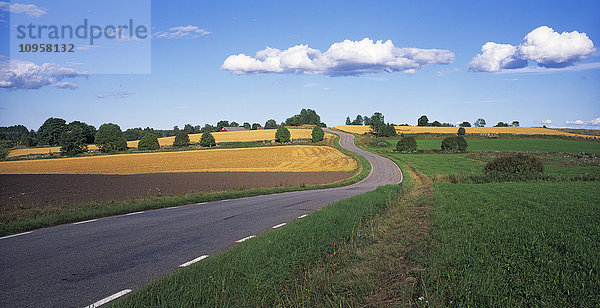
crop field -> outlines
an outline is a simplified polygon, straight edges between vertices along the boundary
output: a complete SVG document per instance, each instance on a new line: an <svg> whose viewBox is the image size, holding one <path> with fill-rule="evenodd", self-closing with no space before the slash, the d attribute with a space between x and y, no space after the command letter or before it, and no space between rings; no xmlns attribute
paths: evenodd
<svg viewBox="0 0 600 308"><path fill-rule="evenodd" d="M591 142L572 140L535 139L469 139L467 136L468 146L468 151L499 151L550 152L559 152L576 153L580 152L591 153L600 153L600 142ZM442 139L417 139L418 149L440 149L441 145Z"/></svg>
<svg viewBox="0 0 600 308"><path fill-rule="evenodd" d="M589 137L591 136L580 134L575 134L551 129L535 127L466 127L465 129L467 134L512 134L535 135L548 135L571 136L576 136ZM455 134L459 127L435 127L413 126L396 126L395 129L398 134L404 133L407 134L422 134L426 133L437 134ZM371 132L371 128L369 126L357 125L340 125L333 128L347 132L357 134L362 134Z"/></svg>
<svg viewBox="0 0 600 308"><path fill-rule="evenodd" d="M434 242L427 282L430 303L436 306L508 307L542 306L565 307L598 307L600 303L600 261L600 193L600 182L567 182L551 183L522 183L452 184L439 183L435 185L434 229L433 234Z"/></svg>
<svg viewBox="0 0 600 308"><path fill-rule="evenodd" d="M241 142L264 141L274 140L276 129L267 129L265 130L250 130L246 131L218 132L212 133L217 143L230 142ZM25 148L12 150L7 157L14 157L26 155L56 153L60 152L60 147L41 147L37 148ZM299 129L291 128L290 131L292 140L297 139L310 139L311 137L312 129ZM158 138L160 146L172 146L175 136L170 137ZM190 143L199 143L202 134L190 134ZM139 140L127 141L128 148L137 148ZM89 145L88 150L98 150L97 145ZM324 138L333 138L334 135L326 132Z"/></svg>
<svg viewBox="0 0 600 308"><path fill-rule="evenodd" d="M315 146L293 145L294 146L227 149L199 150L172 152L140 153L68 158L0 162L0 174L136 174L170 172L226 172L231 171L254 172L305 172L328 171L349 171L357 168L357 163L353 158L345 155L335 148L324 146Z"/></svg>

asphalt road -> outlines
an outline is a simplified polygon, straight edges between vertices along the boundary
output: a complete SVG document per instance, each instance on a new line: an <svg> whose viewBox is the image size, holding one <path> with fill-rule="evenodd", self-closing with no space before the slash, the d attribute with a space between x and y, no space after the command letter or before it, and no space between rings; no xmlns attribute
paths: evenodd
<svg viewBox="0 0 600 308"><path fill-rule="evenodd" d="M369 176L361 182L349 186L323 190L301 191L220 201L154 210L35 230L29 233L0 239L0 307L84 307L126 289L131 289L142 286L153 279L177 270L180 265L204 255L210 255L226 249L241 239L268 231L274 226L296 219L329 203L369 191L381 185L398 183L402 181L402 175L398 167L388 159L360 149L354 145L352 134L340 133L342 146L365 157L373 166Z"/></svg>

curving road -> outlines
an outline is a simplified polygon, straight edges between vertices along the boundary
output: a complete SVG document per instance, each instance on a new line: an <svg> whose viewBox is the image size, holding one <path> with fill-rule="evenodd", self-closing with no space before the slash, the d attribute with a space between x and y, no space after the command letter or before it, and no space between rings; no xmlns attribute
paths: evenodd
<svg viewBox="0 0 600 308"><path fill-rule="evenodd" d="M173 271L183 264L200 257L222 251L244 238L262 233L274 227L298 218L327 204L372 190L381 185L394 184L402 182L402 174L393 161L355 147L353 135L336 132L341 136L340 146L364 156L372 165L372 171L363 181L349 186L322 190L302 191L211 202L148 211L41 229L15 236L0 238L0 307L81 307L91 304L123 290L141 286L153 279Z"/></svg>

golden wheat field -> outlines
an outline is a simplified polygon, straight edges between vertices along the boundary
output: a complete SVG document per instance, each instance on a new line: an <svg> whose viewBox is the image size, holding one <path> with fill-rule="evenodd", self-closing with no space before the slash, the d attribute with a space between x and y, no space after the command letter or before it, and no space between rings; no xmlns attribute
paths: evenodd
<svg viewBox="0 0 600 308"><path fill-rule="evenodd" d="M465 127L466 133L469 134L513 134L536 135L552 135L575 136L589 137L586 135L579 135L546 128L532 127ZM433 133L442 134L452 134L457 132L458 127L434 127L412 126L396 126L395 128L398 134L402 133L411 134ZM371 128L369 126L357 125L340 125L333 128L350 133L361 134L371 132Z"/></svg>
<svg viewBox="0 0 600 308"><path fill-rule="evenodd" d="M272 129L266 130L252 130L246 131L218 132L212 133L217 143L228 142L246 142L270 140L274 140L276 130ZM60 152L60 147L44 147L40 148L25 148L12 150L7 157L14 157L28 155L56 153ZM311 137L312 129L295 129L289 129L292 139L310 139ZM174 137L158 138L160 146L168 146L173 145ZM190 134L190 143L199 143L202 134ZM137 148L139 140L126 142L129 148ZM96 150L98 149L96 145L89 145L88 150ZM324 138L331 138L335 135L326 132Z"/></svg>
<svg viewBox="0 0 600 308"><path fill-rule="evenodd" d="M0 162L0 174L132 174L174 172L224 172L228 171L257 172L306 172L329 171L347 171L354 170L357 166L356 161L338 150L327 146L291 145L287 146L227 149L197 150L170 152L141 153L65 158Z"/></svg>

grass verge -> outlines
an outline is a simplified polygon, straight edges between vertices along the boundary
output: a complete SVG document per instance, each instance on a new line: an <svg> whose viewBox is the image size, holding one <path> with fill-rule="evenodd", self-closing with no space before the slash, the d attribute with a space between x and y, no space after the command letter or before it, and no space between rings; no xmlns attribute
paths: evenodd
<svg viewBox="0 0 600 308"><path fill-rule="evenodd" d="M50 207L30 207L26 208L14 207L5 207L0 212L0 236L46 227L62 224L146 210L204 202L247 197L294 191L324 189L345 186L358 182L367 177L371 169L369 162L364 158L339 146L337 134L334 147L357 160L358 167L353 176L344 180L327 184L278 187L209 193L194 193L178 196L159 197L147 198L124 201L94 202L79 204L63 204Z"/></svg>
<svg viewBox="0 0 600 308"><path fill-rule="evenodd" d="M268 232L261 236L239 244L226 251L177 272L165 278L159 279L137 291L123 300L115 304L116 307L151 307L196 306L245 307L264 306L271 307L281 303L288 296L290 291L286 286L290 285L305 266L335 252L339 244L352 240L361 225L370 220L383 210L389 207L403 190L402 185L387 185L373 191L328 205L303 219L293 221L283 228Z"/></svg>

